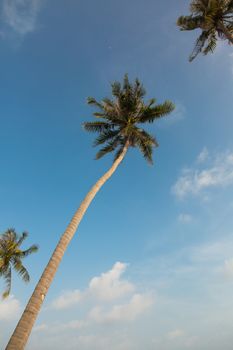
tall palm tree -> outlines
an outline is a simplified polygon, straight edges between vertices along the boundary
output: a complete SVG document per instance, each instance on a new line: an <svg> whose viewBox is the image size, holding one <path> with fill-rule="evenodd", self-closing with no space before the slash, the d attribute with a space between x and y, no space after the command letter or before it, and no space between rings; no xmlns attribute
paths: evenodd
<svg viewBox="0 0 233 350"><path fill-rule="evenodd" d="M106 98L99 102L92 98L88 98L88 104L97 107L98 111L93 114L97 121L83 123L84 129L91 132L95 132L99 134L94 145L104 145L96 155L96 160L109 153L115 152L114 162L110 168L96 183L90 190L77 210L54 251L50 260L41 277L11 338L6 349L9 350L20 350L24 349L26 343L41 306L67 247L74 235L80 222L93 199L97 193L104 184L112 175L122 161L130 147L138 147L147 161L152 164L152 148L158 145L156 139L151 135L140 127L140 124L151 123L160 118L167 115L174 109L174 105L170 102L166 101L162 104L156 104L156 100L152 99L146 104L143 99L145 91L141 83L136 79L134 83L130 85L127 74L124 79L123 86L118 82L112 83L112 99Z"/></svg>
<svg viewBox="0 0 233 350"><path fill-rule="evenodd" d="M0 277L4 277L6 284L6 289L2 295L3 299L9 296L11 288L12 274L12 269L16 271L20 275L24 282L29 282L30 278L29 274L27 270L24 266L22 262L24 258L38 250L38 245L33 245L26 250L21 250L21 245L28 235L26 232L23 232L22 235L18 235L14 229L9 229L0 236Z"/></svg>
<svg viewBox="0 0 233 350"><path fill-rule="evenodd" d="M233 0L192 0L190 5L190 9L191 15L187 16L180 16L177 21L177 25L179 26L181 30L193 30L198 28L201 29L201 33L196 42L194 49L189 58L190 62L201 52L205 55L209 53L209 52L213 52L216 47L218 38L226 40L231 44L233 44Z"/></svg>

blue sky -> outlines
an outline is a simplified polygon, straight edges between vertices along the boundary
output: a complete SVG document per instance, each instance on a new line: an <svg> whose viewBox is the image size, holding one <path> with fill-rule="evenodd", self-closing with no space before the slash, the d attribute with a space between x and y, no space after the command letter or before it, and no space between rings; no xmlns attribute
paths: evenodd
<svg viewBox="0 0 233 350"><path fill-rule="evenodd" d="M131 80L138 76L146 87L148 98L155 97L161 102L170 98L178 107L173 114L150 128L161 144L154 154L155 164L150 168L135 150L129 152L124 162L94 200L63 260L32 334L27 349L106 350L139 350L143 349L178 350L191 349L200 350L231 349L233 339L231 327L232 322L233 250L233 143L232 139L233 75L233 49L225 43L219 43L214 55L200 56L191 64L187 61L197 33L180 32L175 25L178 15L187 13L188 2L140 0L117 1L1 0L0 49L0 99L1 103L0 152L1 169L0 176L0 232L12 226L18 231L27 230L30 234L27 244L38 243L41 250L24 262L31 274L31 284L25 285L14 275L11 297L6 302L0 301L0 348L4 347L53 249L75 210L89 188L111 166L111 157L94 162L93 135L84 134L80 123L91 119L92 109L85 103L88 96L99 98L110 95L110 82L121 79L127 71Z"/></svg>

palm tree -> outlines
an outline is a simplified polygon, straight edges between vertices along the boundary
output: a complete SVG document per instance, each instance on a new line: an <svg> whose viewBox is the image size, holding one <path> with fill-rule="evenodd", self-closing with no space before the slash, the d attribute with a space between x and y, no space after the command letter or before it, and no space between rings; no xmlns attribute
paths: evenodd
<svg viewBox="0 0 233 350"><path fill-rule="evenodd" d="M213 52L216 47L218 38L226 40L231 44L233 44L233 0L192 0L190 6L191 15L187 16L180 16L177 21L177 25L179 26L181 30L193 30L198 28L202 31L196 42L194 49L189 58L189 61L191 61L201 52L205 55L209 53L209 52Z"/></svg>
<svg viewBox="0 0 233 350"><path fill-rule="evenodd" d="M20 275L24 282L29 282L30 278L29 274L27 270L22 263L22 259L35 252L39 249L37 245L33 245L26 250L21 250L21 245L28 235L26 232L23 232L21 236L16 233L14 229L9 229L0 236L0 277L4 277L6 284L6 289L2 296L4 298L8 297L10 293L11 288L12 272L12 268Z"/></svg>
<svg viewBox="0 0 233 350"><path fill-rule="evenodd" d="M109 153L115 152L114 162L110 168L96 183L87 194L61 238L31 297L21 318L8 344L6 350L20 350L24 349L26 343L41 306L67 247L74 235L80 222L93 199L97 193L104 184L112 175L122 161L130 147L138 147L147 161L152 164L152 148L158 145L156 139L146 131L139 127L140 124L151 123L160 118L167 115L174 109L174 105L169 101L156 105L156 100L152 99L146 104L143 99L145 91L141 83L136 79L134 84L130 84L127 74L124 79L123 86L118 82L112 83L112 91L113 99L104 98L101 102L97 102L94 98L88 98L88 104L98 107L98 111L93 114L97 121L87 122L83 125L85 130L99 134L94 145L104 145L96 155L96 160Z"/></svg>

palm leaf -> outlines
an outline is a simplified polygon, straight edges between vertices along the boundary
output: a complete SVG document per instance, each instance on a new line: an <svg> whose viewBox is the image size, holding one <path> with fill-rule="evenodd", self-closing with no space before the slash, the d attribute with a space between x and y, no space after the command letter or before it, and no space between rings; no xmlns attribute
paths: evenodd
<svg viewBox="0 0 233 350"><path fill-rule="evenodd" d="M206 55L210 52L213 52L215 50L217 43L217 38L215 32L213 32L212 35L210 35L208 39L208 43L204 49L203 50L203 54Z"/></svg>
<svg viewBox="0 0 233 350"><path fill-rule="evenodd" d="M96 139L94 143L94 146L97 146L102 144L118 135L119 131L120 130L110 130L105 132L104 132L99 135Z"/></svg>
<svg viewBox="0 0 233 350"><path fill-rule="evenodd" d="M121 93L121 84L119 82L116 82L112 83L112 95L118 98L120 97Z"/></svg>
<svg viewBox="0 0 233 350"><path fill-rule="evenodd" d="M136 78L134 86L134 94L137 99L140 99L144 97L146 93L146 91L143 86L140 82L139 79Z"/></svg>
<svg viewBox="0 0 233 350"><path fill-rule="evenodd" d="M19 256L21 257L19 258L24 258L32 254L33 253L37 252L39 248L38 245L32 245L31 247L26 250L20 252Z"/></svg>
<svg viewBox="0 0 233 350"><path fill-rule="evenodd" d="M114 151L120 143L120 139L118 138L116 138L111 141L107 143L107 145L98 151L95 158L97 160L101 158L105 155Z"/></svg>
<svg viewBox="0 0 233 350"><path fill-rule="evenodd" d="M11 287L11 277L12 277L10 265L5 272L3 276L5 281L6 288L2 295L3 300L4 299L8 297L10 293Z"/></svg>
<svg viewBox="0 0 233 350"><path fill-rule="evenodd" d="M107 130L110 130L114 128L113 124L111 124L107 122L97 121L99 122L84 122L83 125L84 129L89 132L103 132Z"/></svg>
<svg viewBox="0 0 233 350"><path fill-rule="evenodd" d="M173 111L175 107L175 106L172 102L168 101L163 102L165 103L156 106L152 108L147 108L144 112L140 117L138 121L140 123L144 123L148 122L150 123L154 122L155 119L158 119L167 115Z"/></svg>
<svg viewBox="0 0 233 350"><path fill-rule="evenodd" d="M23 265L20 259L19 259L15 257L15 258L12 259L12 263L15 270L21 277L24 281L24 282L28 282L30 281L30 277L28 272L26 268Z"/></svg>
<svg viewBox="0 0 233 350"><path fill-rule="evenodd" d="M18 247L20 247L23 241L28 237L28 233L27 232L23 232L21 236L18 240L17 243Z"/></svg>
<svg viewBox="0 0 233 350"><path fill-rule="evenodd" d="M137 140L137 145L143 156L146 160L148 163L152 165L153 163L152 155L153 153L152 145L150 143L146 142L143 140L139 138Z"/></svg>
<svg viewBox="0 0 233 350"><path fill-rule="evenodd" d="M202 22L202 17L200 16L193 17L192 15L190 16L180 16L177 21L177 24L180 28L180 30L189 30L187 31L193 30L199 28Z"/></svg>
<svg viewBox="0 0 233 350"><path fill-rule="evenodd" d="M206 41L208 38L209 33L205 31L203 31L200 36L199 36L197 40L194 48L189 58L189 60L190 62L194 60L196 57L202 50L204 46Z"/></svg>
<svg viewBox="0 0 233 350"><path fill-rule="evenodd" d="M90 105L92 105L99 108L99 109L103 109L103 108L102 104L98 102L95 98L91 97L88 97L87 99L87 103Z"/></svg>

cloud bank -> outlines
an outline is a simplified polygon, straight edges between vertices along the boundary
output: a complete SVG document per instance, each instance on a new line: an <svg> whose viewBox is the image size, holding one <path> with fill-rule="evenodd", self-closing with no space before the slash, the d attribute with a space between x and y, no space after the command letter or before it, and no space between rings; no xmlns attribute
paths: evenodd
<svg viewBox="0 0 233 350"><path fill-rule="evenodd" d="M102 274L91 279L88 285L88 288L83 291L76 290L65 292L52 302L52 308L57 310L62 311L71 307L74 309L75 305L80 303L87 307L84 316L80 319L76 319L71 321L49 325L45 324L38 325L34 330L36 333L40 332L57 333L66 330L77 330L94 326L95 325L104 325L118 322L120 324L127 322L133 322L147 311L154 303L154 297L149 293L143 293L136 291L136 288L133 284L126 280L122 279L122 275L125 271L128 265L121 262L116 262L110 270Z"/></svg>

